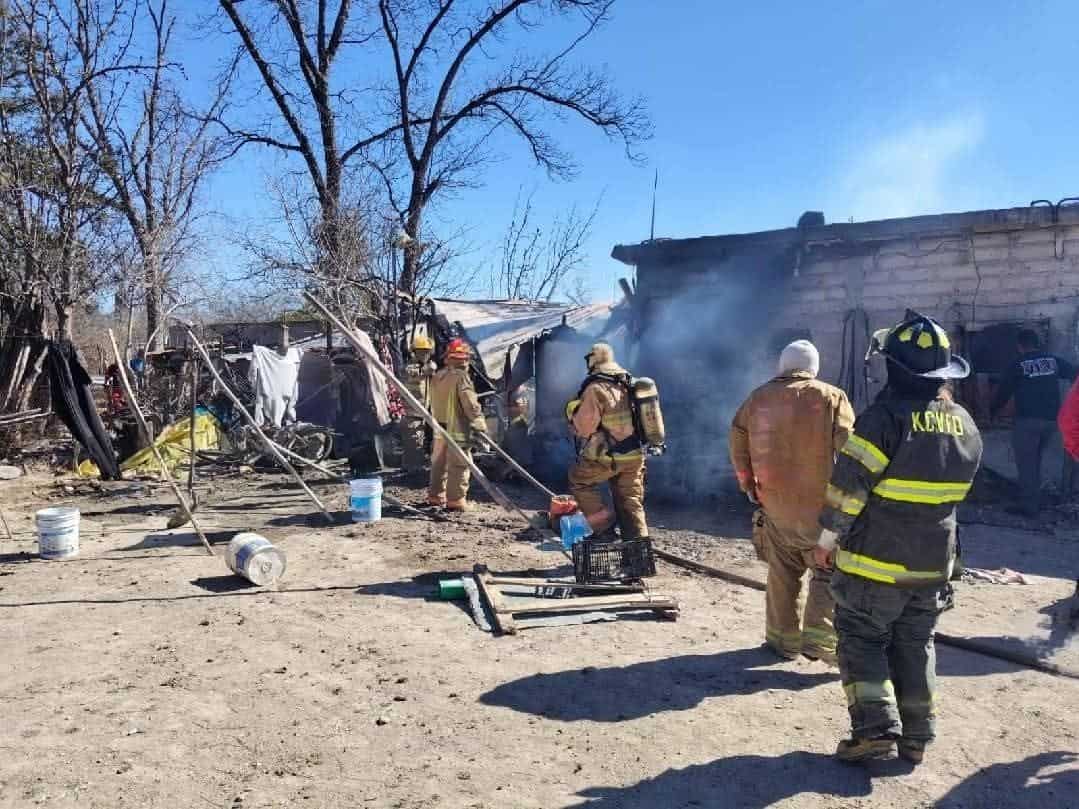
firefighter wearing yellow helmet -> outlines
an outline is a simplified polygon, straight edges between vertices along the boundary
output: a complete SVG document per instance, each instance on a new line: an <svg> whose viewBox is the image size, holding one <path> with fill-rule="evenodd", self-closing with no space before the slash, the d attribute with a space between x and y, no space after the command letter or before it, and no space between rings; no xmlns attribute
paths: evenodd
<svg viewBox="0 0 1079 809"><path fill-rule="evenodd" d="M569 472L570 490L595 534L600 535L610 530L620 519L623 539L647 538L648 532L643 504L645 459L641 441L634 421L631 398L633 393L629 374L615 362L614 350L607 343L596 343L585 357L588 372L577 399L567 405L566 414L575 435L584 442L576 464ZM609 484L617 514L612 514L604 502L600 486Z"/></svg>
<svg viewBox="0 0 1079 809"><path fill-rule="evenodd" d="M836 603L835 621L840 669L852 724L852 738L839 743L837 757L848 762L889 756L897 746L901 757L920 764L927 746L935 737L936 700L934 630L940 612L952 604L953 593L949 582L956 559L956 508L968 493L982 455L982 440L970 414L953 400L947 381L968 376L968 362L952 354L948 334L930 318L909 311L902 324L875 334L868 354L881 353L887 361L888 385L855 422L854 431L838 456L819 521L824 530L815 550L818 565L834 564L831 589Z"/></svg>
<svg viewBox="0 0 1079 809"><path fill-rule="evenodd" d="M415 398L422 403L425 409L430 409L429 389L431 380L436 370L432 358L434 347L433 341L423 333L417 333L413 339L409 360L405 368L405 385ZM425 449L426 439L425 422L421 416L409 409L400 421L400 435L402 443L402 468L409 473L423 472L427 461Z"/></svg>

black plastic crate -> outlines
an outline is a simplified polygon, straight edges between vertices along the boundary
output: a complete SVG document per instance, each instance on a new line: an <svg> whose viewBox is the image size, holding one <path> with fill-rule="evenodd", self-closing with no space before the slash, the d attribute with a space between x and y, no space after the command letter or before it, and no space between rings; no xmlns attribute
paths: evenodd
<svg viewBox="0 0 1079 809"><path fill-rule="evenodd" d="M572 556L576 582L582 584L598 583L615 581L622 582L633 581L656 574L655 561L650 538L645 538L618 542L603 542L586 539L573 545Z"/></svg>

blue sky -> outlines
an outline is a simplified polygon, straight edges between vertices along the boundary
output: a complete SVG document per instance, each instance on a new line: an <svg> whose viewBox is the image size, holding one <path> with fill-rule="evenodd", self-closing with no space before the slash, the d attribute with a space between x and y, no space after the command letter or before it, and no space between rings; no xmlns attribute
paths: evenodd
<svg viewBox="0 0 1079 809"><path fill-rule="evenodd" d="M536 189L536 207L548 215L574 204L588 208L603 196L589 248L587 280L596 299L613 298L617 278L630 270L609 257L612 245L648 238L653 171L659 170L656 236L683 237L787 227L805 210L823 210L829 222L1026 204L1033 199L1079 195L1079 90L1075 86L1079 28L1079 5L1072 0L954 0L946 2L747 3L620 0L614 20L581 50L582 61L607 67L622 92L645 97L656 133L644 147L646 166L629 163L619 146L581 125L557 128L562 144L576 155L581 171L573 182L552 182L516 147L486 176L484 188L464 192L440 205L441 220L469 227L476 250L468 260L483 263L492 255L520 188ZM281 167L266 155L248 152L213 181L207 201L239 223L266 215L258 179ZM236 261L231 250L220 248L218 263ZM553 47L558 38L542 33L540 44Z"/></svg>

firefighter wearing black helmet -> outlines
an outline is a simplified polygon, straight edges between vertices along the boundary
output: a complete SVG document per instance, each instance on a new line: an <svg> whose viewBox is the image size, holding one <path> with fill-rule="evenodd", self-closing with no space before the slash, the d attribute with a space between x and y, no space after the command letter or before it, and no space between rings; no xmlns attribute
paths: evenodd
<svg viewBox="0 0 1079 809"><path fill-rule="evenodd" d="M970 414L953 400L947 381L968 376L968 362L952 354L947 333L929 318L910 312L901 324L875 334L867 356L880 352L887 360L888 384L873 404L856 420L854 431L839 456L828 488L820 522L824 530L816 552L818 565L835 565L831 588L835 598L839 664L852 722L852 738L839 743L838 758L854 761L890 756L898 743L899 755L917 764L935 735L935 655L933 635L938 615L952 603L950 579L956 552L956 508L968 492L981 459L982 441Z"/></svg>

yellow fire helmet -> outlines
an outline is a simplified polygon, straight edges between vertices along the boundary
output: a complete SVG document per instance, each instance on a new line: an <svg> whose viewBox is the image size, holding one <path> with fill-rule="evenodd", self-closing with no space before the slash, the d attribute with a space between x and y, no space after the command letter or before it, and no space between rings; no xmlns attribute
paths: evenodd
<svg viewBox="0 0 1079 809"><path fill-rule="evenodd" d="M903 321L890 329L880 329L873 334L866 356L867 361L872 355L881 354L915 376L933 379L963 379L970 375L970 365L964 358L952 353L951 346L946 330L935 321L909 309Z"/></svg>
<svg viewBox="0 0 1079 809"><path fill-rule="evenodd" d="M424 350L429 351L433 351L435 346L432 340L425 334L421 333L417 333L414 338L412 344L412 349L415 351Z"/></svg>

